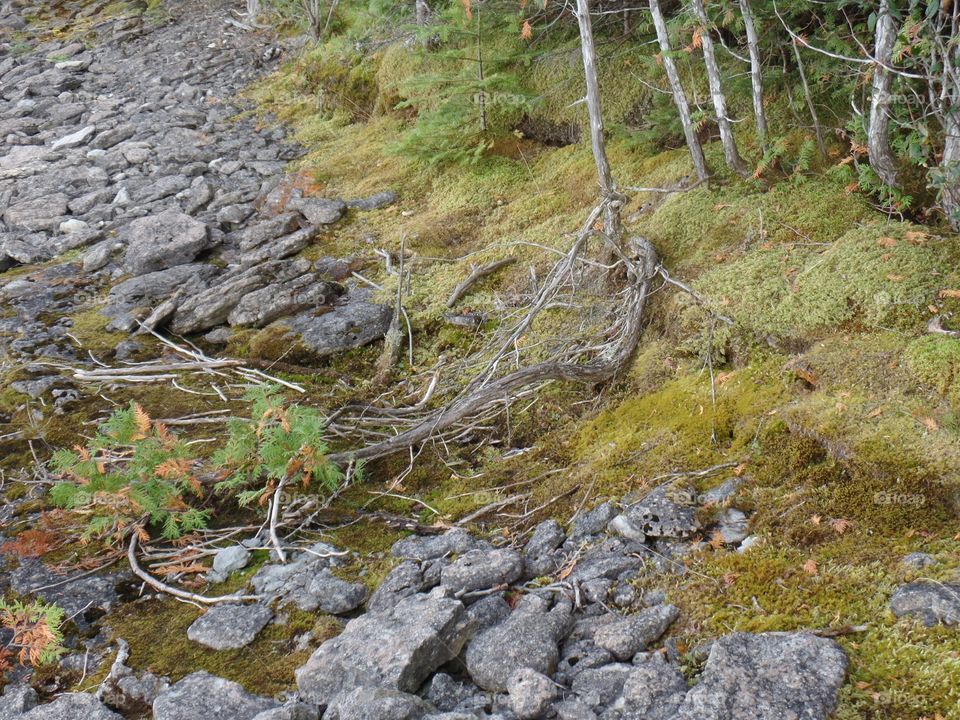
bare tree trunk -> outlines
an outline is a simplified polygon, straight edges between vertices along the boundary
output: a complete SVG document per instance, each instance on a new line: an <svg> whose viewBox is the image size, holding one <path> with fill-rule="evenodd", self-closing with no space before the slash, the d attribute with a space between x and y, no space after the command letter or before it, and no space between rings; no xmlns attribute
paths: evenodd
<svg viewBox="0 0 960 720"><path fill-rule="evenodd" d="M697 178L702 182L708 181L709 174L701 145L695 129L692 123L688 102L675 65L670 54L672 52L665 21L659 5L659 0L648 0L655 27L661 52L661 58L681 121L689 150L691 154Z"/></svg>
<svg viewBox="0 0 960 720"><path fill-rule="evenodd" d="M893 49L897 33L895 22L890 12L889 0L880 0L875 33L875 51L876 64L874 68L868 131L868 156L871 167L885 184L892 187L898 187L896 164L892 154L889 141L890 107L890 93L893 77L887 68L891 63Z"/></svg>
<svg viewBox="0 0 960 720"><path fill-rule="evenodd" d="M260 14L260 0L246 0L246 19L248 23L255 24Z"/></svg>
<svg viewBox="0 0 960 720"><path fill-rule="evenodd" d="M810 91L801 55L795 38L792 42L792 44L796 61L807 106L813 122L818 149L822 157L826 157L826 150L824 142L820 123Z"/></svg>
<svg viewBox="0 0 960 720"><path fill-rule="evenodd" d="M744 23L747 39L751 70L752 96L757 135L763 152L765 153L767 148L767 126L763 101L763 93L762 70L759 49L759 39L754 21L752 10L748 0L739 0L740 8Z"/></svg>
<svg viewBox="0 0 960 720"><path fill-rule="evenodd" d="M691 0L691 4L702 27L702 33L700 37L704 63L706 67L711 98L714 108L719 129L726 162L731 169L743 177L749 177L750 173L738 151L733 133L732 125L728 117L726 100L721 83L719 66L717 62L712 38L710 34L709 20L706 14L702 0Z"/></svg>
<svg viewBox="0 0 960 720"><path fill-rule="evenodd" d="M430 9L426 1L427 0L415 0L416 24L421 27L426 25L429 19Z"/></svg>
<svg viewBox="0 0 960 720"><path fill-rule="evenodd" d="M576 13L579 27L586 89L586 102L589 116L592 150L595 161L601 193L604 199L609 201L605 214L605 232L615 244L619 244L622 236L622 225L619 213L623 203L620 195L617 191L605 150L604 125L601 104L599 84L596 66L596 53L592 29L589 0L577 0L577 9Z"/></svg>
<svg viewBox="0 0 960 720"><path fill-rule="evenodd" d="M948 109L944 126L945 133L943 154L941 163L941 167L945 181L941 193L940 201L945 214L950 225L953 230L960 232L960 93L956 98L958 103Z"/></svg>
<svg viewBox="0 0 960 720"><path fill-rule="evenodd" d="M477 24L477 51L478 77L480 85L479 100L480 128L482 133L487 133L487 127L486 95L484 87L484 71L482 41L481 11L478 5L476 12Z"/></svg>

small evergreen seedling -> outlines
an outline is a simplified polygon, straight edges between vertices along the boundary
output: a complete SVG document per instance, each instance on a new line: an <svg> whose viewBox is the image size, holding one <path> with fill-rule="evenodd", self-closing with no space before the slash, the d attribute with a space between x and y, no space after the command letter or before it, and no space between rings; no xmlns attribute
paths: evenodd
<svg viewBox="0 0 960 720"><path fill-rule="evenodd" d="M128 408L116 411L99 427L97 435L84 447L58 451L52 456L51 467L66 479L52 488L51 499L56 506L91 516L83 538L111 538L121 540L130 526L147 517L149 523L161 527L163 536L171 540L206 526L210 512L190 506L186 498L202 498L202 486L195 476L189 448L160 423L154 422L138 404L132 402Z"/></svg>
<svg viewBox="0 0 960 720"><path fill-rule="evenodd" d="M281 481L299 483L305 488L315 482L327 493L334 493L344 478L341 470L326 459L327 446L324 440L325 421L316 409L295 404L285 407L282 397L272 388L255 388L247 398L252 401L251 420L233 420L229 426L229 437L225 447L214 455L213 462L228 475L215 486L219 492L235 492L241 507L256 502L263 505Z"/></svg>

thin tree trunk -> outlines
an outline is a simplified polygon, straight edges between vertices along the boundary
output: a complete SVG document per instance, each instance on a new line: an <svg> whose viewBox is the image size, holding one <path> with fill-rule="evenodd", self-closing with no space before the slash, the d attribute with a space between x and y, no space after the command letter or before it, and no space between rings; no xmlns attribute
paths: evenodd
<svg viewBox="0 0 960 720"><path fill-rule="evenodd" d="M710 34L709 20L706 14L702 0L691 0L692 7L702 27L702 32L700 37L704 63L706 67L711 98L719 129L726 163L735 172L743 177L748 177L750 173L737 148L731 123L728 116L726 99L721 84L720 71L716 56L712 38Z"/></svg>
<svg viewBox="0 0 960 720"><path fill-rule="evenodd" d="M875 55L877 62L874 68L868 131L868 156L871 167L885 184L892 187L898 187L896 164L892 154L889 142L890 108L891 97L890 93L893 77L887 67L891 64L892 54L897 32L895 23L890 11L888 0L880 0L875 33Z"/></svg>
<svg viewBox="0 0 960 720"><path fill-rule="evenodd" d="M670 54L672 52L665 21L659 5L659 0L648 0L656 31L661 52L661 58L681 121L687 144L691 155L698 180L705 183L709 178L709 174L701 145L695 129L692 123L688 102L675 65Z"/></svg>
<svg viewBox="0 0 960 720"><path fill-rule="evenodd" d="M479 99L480 127L482 133L487 133L486 95L484 87L484 70L482 44L481 10L478 6L476 11L477 23L477 51L478 77L480 86Z"/></svg>
<svg viewBox="0 0 960 720"><path fill-rule="evenodd" d="M762 151L766 154L767 146L767 126L763 98L763 92L762 70L759 49L759 39L754 21L752 10L748 0L739 0L740 7L746 31L751 71L752 96L757 134Z"/></svg>
<svg viewBox="0 0 960 720"><path fill-rule="evenodd" d="M827 156L820 123L810 91L801 55L796 40L792 40L792 44L804 94L807 106L813 122L818 149L822 157Z"/></svg>
<svg viewBox="0 0 960 720"><path fill-rule="evenodd" d="M957 104L948 109L944 128L945 132L944 147L941 165L945 181L941 193L941 204L948 221L953 230L960 232L960 104ZM956 100L960 102L960 93Z"/></svg>
<svg viewBox="0 0 960 720"><path fill-rule="evenodd" d="M622 202L617 191L605 150L604 126L602 112L598 77L596 67L596 53L592 29L589 0L577 0L577 17L580 34L586 90L586 101L589 117L591 136L591 144L596 166L601 193L604 199L610 200L605 215L605 232L614 243L619 244L622 236L622 225L620 217Z"/></svg>
<svg viewBox="0 0 960 720"><path fill-rule="evenodd" d="M430 10L426 0L416 0L415 6L416 16L416 24L419 26L425 26L428 21Z"/></svg>

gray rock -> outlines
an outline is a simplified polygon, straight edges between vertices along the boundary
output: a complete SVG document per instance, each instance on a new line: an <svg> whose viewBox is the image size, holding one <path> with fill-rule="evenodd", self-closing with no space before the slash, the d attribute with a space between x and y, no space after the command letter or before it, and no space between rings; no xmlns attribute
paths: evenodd
<svg viewBox="0 0 960 720"><path fill-rule="evenodd" d="M218 576L223 577L229 576L232 573L246 567L250 561L251 555L250 551L245 547L241 545L233 545L219 549L215 554L212 565L214 571Z"/></svg>
<svg viewBox="0 0 960 720"><path fill-rule="evenodd" d="M296 232L300 227L302 216L298 213L285 213L259 223L249 225L243 229L230 233L227 237L228 242L237 244L241 252L248 252L277 238Z"/></svg>
<svg viewBox="0 0 960 720"><path fill-rule="evenodd" d="M349 621L341 635L324 643L296 673L297 683L304 700L320 705L328 704L338 693L360 686L415 692L429 675L458 655L474 631L463 605L459 601L434 595L415 595L400 601L390 612L367 614Z"/></svg>
<svg viewBox="0 0 960 720"><path fill-rule="evenodd" d="M300 230L265 243L241 255L241 264L245 267L250 267L271 260L277 260L293 256L305 249L317 235L318 229L316 225L311 225Z"/></svg>
<svg viewBox="0 0 960 720"><path fill-rule="evenodd" d="M525 554L534 557L551 552L561 546L566 538L565 534L559 523L553 519L549 519L539 524L534 531L534 532L524 549Z"/></svg>
<svg viewBox="0 0 960 720"><path fill-rule="evenodd" d="M45 230L52 231L58 227L62 217L68 212L68 196L62 193L53 193L39 197L14 203L3 212L3 220L10 226L24 228L33 232Z"/></svg>
<svg viewBox="0 0 960 720"><path fill-rule="evenodd" d="M574 520L569 539L576 542L603 532L617 513L611 502L605 502L593 509L579 514Z"/></svg>
<svg viewBox="0 0 960 720"><path fill-rule="evenodd" d="M559 656L558 642L566 634L571 618L571 609L568 603L561 603L548 611L548 601L538 596L527 594L513 613L502 622L482 632L469 644L465 656L466 665L471 678L481 688L492 691L505 691L511 675L520 668L529 668L546 675L551 675L555 670Z"/></svg>
<svg viewBox="0 0 960 720"><path fill-rule="evenodd" d="M419 561L432 560L454 554L460 555L483 545L464 530L460 528L454 528L441 535L420 537L415 536L399 540L392 547L391 552L394 557Z"/></svg>
<svg viewBox="0 0 960 720"><path fill-rule="evenodd" d="M915 616L928 628L937 624L952 625L960 625L960 583L922 582L910 583L898 588L891 597L890 606L891 610L898 618L906 615Z"/></svg>
<svg viewBox="0 0 960 720"><path fill-rule="evenodd" d="M151 184L141 188L134 195L136 200L142 204L149 204L166 198L176 194L190 187L191 182L186 176L180 175L171 175L163 177Z"/></svg>
<svg viewBox="0 0 960 720"><path fill-rule="evenodd" d="M718 640L713 644L705 669L697 685L688 692L676 716L677 720L782 720L789 717L804 720L826 720L836 707L838 693L846 675L847 659L842 649L832 640L818 637L808 633L768 633L762 634L734 633Z"/></svg>
<svg viewBox="0 0 960 720"><path fill-rule="evenodd" d="M477 550L469 551L444 568L441 573L441 584L458 596L475 591L509 585L521 577L523 570L523 561L516 551L504 549L491 551Z"/></svg>
<svg viewBox="0 0 960 720"><path fill-rule="evenodd" d="M354 199L346 201L346 207L363 211L370 211L384 208L396 202L397 198L397 194L391 190L376 193L364 198Z"/></svg>
<svg viewBox="0 0 960 720"><path fill-rule="evenodd" d="M286 702L282 707L270 709L262 712L256 715L252 720L319 720L319 713L316 707L298 701Z"/></svg>
<svg viewBox="0 0 960 720"><path fill-rule="evenodd" d="M340 553L334 548L324 543L316 543L306 551L288 559L287 564L269 564L262 567L252 578L251 583L257 593L263 597L264 602L272 602L278 600L282 603L292 603L305 612L319 609L320 599L309 590L314 577L329 567L334 560Z"/></svg>
<svg viewBox="0 0 960 720"><path fill-rule="evenodd" d="M348 613L354 610L362 604L367 594L366 587L359 583L351 583L334 576L329 569L324 568L313 578L307 590L318 599L319 607L322 611L336 615Z"/></svg>
<svg viewBox="0 0 960 720"><path fill-rule="evenodd" d="M744 512L736 508L727 508L723 512L718 520L718 526L717 530L725 543L730 544L740 544L749 534L749 519Z"/></svg>
<svg viewBox="0 0 960 720"><path fill-rule="evenodd" d="M8 684L4 689L3 694L0 698L0 720L13 720L20 717L26 712L34 708L38 702L38 695L31 686L19 684Z"/></svg>
<svg viewBox="0 0 960 720"><path fill-rule="evenodd" d="M619 720L674 720L688 689L686 682L678 667L668 662L661 653L650 653L634 659L634 667L627 676L623 686L621 697L612 703L610 708Z"/></svg>
<svg viewBox="0 0 960 720"><path fill-rule="evenodd" d="M597 716L587 704L580 700L575 698L567 699L556 705L554 709L557 714L558 720L597 720Z"/></svg>
<svg viewBox="0 0 960 720"><path fill-rule="evenodd" d="M65 234L71 234L85 231L85 230L89 229L89 225L84 221L74 218L72 218L65 221L61 222L58 228L59 232Z"/></svg>
<svg viewBox="0 0 960 720"><path fill-rule="evenodd" d="M901 561L901 565L910 569L921 569L932 566L937 564L937 560L932 556L926 553L920 552L914 552L905 556Z"/></svg>
<svg viewBox="0 0 960 720"><path fill-rule="evenodd" d="M380 585L373 593L367 602L367 609L371 612L378 612L391 609L402 599L431 588L426 586L419 564L412 562L403 562L391 570Z"/></svg>
<svg viewBox="0 0 960 720"><path fill-rule="evenodd" d="M29 380L15 381L10 383L10 388L16 392L26 395L34 399L38 399L52 387L61 381L60 376L45 376Z"/></svg>
<svg viewBox="0 0 960 720"><path fill-rule="evenodd" d="M486 700L475 686L457 679L443 672L437 672L428 684L425 695L426 699L438 710L448 712L459 710L469 706L479 697L484 704Z"/></svg>
<svg viewBox="0 0 960 720"><path fill-rule="evenodd" d="M237 683L200 671L187 676L157 697L153 704L154 720L247 720L251 720L260 713L278 706L277 701L252 695Z"/></svg>
<svg viewBox="0 0 960 720"><path fill-rule="evenodd" d="M638 652L645 649L660 638L679 615L678 609L672 605L657 605L635 614L598 627L594 633L593 639L598 646L606 650L619 660L625 661L630 659Z"/></svg>
<svg viewBox="0 0 960 720"><path fill-rule="evenodd" d="M300 312L306 309L323 307L329 305L345 291L340 284L323 282L313 273L308 273L291 280L270 285L245 295L230 314L227 319L231 326L249 326L261 328L282 317Z"/></svg>
<svg viewBox="0 0 960 720"><path fill-rule="evenodd" d="M206 226L189 216L172 208L159 214L136 219L125 228L123 233L127 244L127 251L124 261L124 270L133 275L142 275L190 263L212 245Z"/></svg>
<svg viewBox="0 0 960 720"><path fill-rule="evenodd" d="M215 650L236 649L249 645L273 617L272 611L266 606L257 604L249 605L238 605L223 604L214 606L192 623L187 632L188 639Z"/></svg>
<svg viewBox="0 0 960 720"><path fill-rule="evenodd" d="M732 477L725 481L720 485L705 492L700 499L702 505L721 505L735 496L737 491L744 481L739 477Z"/></svg>
<svg viewBox="0 0 960 720"><path fill-rule="evenodd" d="M293 210L297 210L306 217L307 221L314 225L327 225L335 223L342 217L346 210L346 206L343 201L320 198L306 198L292 197L287 206Z"/></svg>
<svg viewBox="0 0 960 720"><path fill-rule="evenodd" d="M637 532L653 538L688 538L700 529L695 516L694 495L690 489L662 486L652 491L641 501L630 506L623 514Z"/></svg>
<svg viewBox="0 0 960 720"><path fill-rule="evenodd" d="M505 620L511 613L511 608L504 598L503 592L490 595L486 595L470 605L468 609L469 614L476 624L479 632L495 625Z"/></svg>
<svg viewBox="0 0 960 720"><path fill-rule="evenodd" d="M136 126L131 123L126 123L104 131L96 135L90 143L91 147L98 149L109 149L130 138L136 133Z"/></svg>
<svg viewBox="0 0 960 720"><path fill-rule="evenodd" d="M149 713L154 700L170 687L166 678L159 677L149 672L138 674L126 664L129 654L129 645L122 639L118 639L119 650L108 675L97 691L97 698L116 710L129 715L143 715Z"/></svg>
<svg viewBox="0 0 960 720"><path fill-rule="evenodd" d="M638 542L645 542L646 538L645 534L626 514L620 514L613 518L608 525L608 529L612 532L624 538Z"/></svg>
<svg viewBox="0 0 960 720"><path fill-rule="evenodd" d="M104 705L92 695L83 693L68 693L58 697L51 703L36 706L31 710L20 716L20 720L122 720L122 716L115 713Z"/></svg>
<svg viewBox="0 0 960 720"><path fill-rule="evenodd" d="M512 674L508 681L507 688L509 695L510 710L521 720L535 720L544 716L557 695L558 689L554 682L548 677L529 668L521 668Z"/></svg>
<svg viewBox="0 0 960 720"><path fill-rule="evenodd" d="M434 709L429 704L417 696L390 689L375 687L359 687L340 694L330 703L323 720L419 720Z"/></svg>
<svg viewBox="0 0 960 720"><path fill-rule="evenodd" d="M113 287L108 295L106 308L101 312L112 320L107 329L129 331L136 327L135 316L142 314L147 314L154 306L177 292L187 295L199 294L217 274L218 270L213 265L199 264L188 264L128 279Z"/></svg>
<svg viewBox="0 0 960 720"><path fill-rule="evenodd" d="M310 267L309 261L303 260L292 261L286 260L278 260L247 269L236 270L218 278L218 282L186 299L177 307L171 326L174 332L184 334L200 332L225 323L233 311L245 296L276 282L281 282L304 274Z"/></svg>
<svg viewBox="0 0 960 720"><path fill-rule="evenodd" d="M96 132L96 126L90 125L60 138L52 143L51 150L58 150L71 148L86 144L93 136Z"/></svg>
<svg viewBox="0 0 960 720"><path fill-rule="evenodd" d="M351 288L342 304L335 305L332 311L309 311L285 320L284 324L299 335L302 343L318 356L326 356L362 346L383 338L389 328L393 313L392 307L374 302L372 292L365 289Z"/></svg>
<svg viewBox="0 0 960 720"><path fill-rule="evenodd" d="M101 269L107 265L115 252L123 247L118 243L111 239L102 241L96 244L84 253L82 260L82 265L84 272L90 273Z"/></svg>
<svg viewBox="0 0 960 720"><path fill-rule="evenodd" d="M626 681L634 669L630 664L616 663L583 671L574 678L572 685L572 689L578 698L596 712L601 712L609 707L621 697Z"/></svg>

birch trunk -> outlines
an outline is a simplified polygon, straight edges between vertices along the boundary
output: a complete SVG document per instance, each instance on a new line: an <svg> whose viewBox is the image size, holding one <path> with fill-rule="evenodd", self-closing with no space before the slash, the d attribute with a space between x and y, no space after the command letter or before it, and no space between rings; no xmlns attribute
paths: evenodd
<svg viewBox="0 0 960 720"><path fill-rule="evenodd" d="M710 31L709 22L702 0L691 0L691 4L702 27L702 32L700 38L704 62L706 67L711 98L719 129L726 163L734 171L743 177L749 177L750 173L738 151L733 133L732 125L728 116L726 99L721 85L720 72Z"/></svg>
<svg viewBox="0 0 960 720"><path fill-rule="evenodd" d="M586 102L589 118L592 150L596 166L601 193L604 198L613 201L608 204L604 221L605 234L618 245L622 236L622 225L620 217L622 202L618 200L618 194L605 150L604 127L601 104L599 84L596 66L596 56L590 11L589 0L577 0L577 19L579 27L586 89Z"/></svg>
<svg viewBox="0 0 960 720"><path fill-rule="evenodd" d="M430 10L426 0L416 0L415 6L416 16L416 24L419 26L423 26L427 24Z"/></svg>
<svg viewBox="0 0 960 720"><path fill-rule="evenodd" d="M767 126L763 101L763 91L762 72L759 48L759 39L754 21L752 10L748 0L739 0L740 7L746 32L750 61L753 105L757 134L762 151L765 153L767 149Z"/></svg>
<svg viewBox="0 0 960 720"><path fill-rule="evenodd" d="M945 132L943 156L941 163L941 167L947 180L941 192L941 204L951 228L960 233L960 103L948 110L944 127ZM956 99L960 102L960 94Z"/></svg>
<svg viewBox="0 0 960 720"><path fill-rule="evenodd" d="M875 32L875 53L876 63L874 69L868 131L868 156L871 167L885 184L892 187L898 187L896 166L889 144L890 105L890 93L893 77L887 67L891 64L892 54L897 32L895 23L889 8L889 0L880 0Z"/></svg>
<svg viewBox="0 0 960 720"><path fill-rule="evenodd" d="M661 58L681 121L686 141L691 155L698 180L702 182L708 182L709 174L701 145L695 129L692 123L688 102L675 65L670 54L672 52L665 21L659 5L659 0L649 0L649 6L654 23L661 53Z"/></svg>

